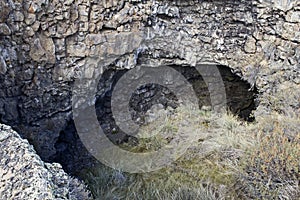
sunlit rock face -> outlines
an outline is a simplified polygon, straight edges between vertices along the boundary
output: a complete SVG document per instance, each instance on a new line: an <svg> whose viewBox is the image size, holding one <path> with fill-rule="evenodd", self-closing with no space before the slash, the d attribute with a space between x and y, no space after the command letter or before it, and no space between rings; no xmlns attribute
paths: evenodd
<svg viewBox="0 0 300 200"><path fill-rule="evenodd" d="M74 81L81 77L92 79L112 70L112 78L117 73L137 67L169 65L184 69L201 64L209 64L227 66L219 68L227 83L228 94L228 104L232 111L247 118L250 110L254 109L253 96L257 87L259 105L255 114L262 115L270 112L268 97L277 93L278 89L295 88L294 91L299 91L300 77L299 63L300 57L300 22L299 18L300 2L296 0L292 1L208 1L166 1L117 1L69 0L64 2L39 0L30 1L10 0L2 0L0 4L0 121L12 126L33 144L40 156L46 161L61 160L64 152L69 151L70 156L84 162L85 153L81 156L76 155L79 144L75 127L71 126L72 111L71 100ZM291 102L282 113L299 109L299 103ZM106 86L100 84L98 94L106 94ZM97 100L100 117L105 107ZM199 76L192 80L196 82L201 80ZM74 140L72 148L67 143ZM133 107L147 104L137 104L133 103ZM109 77L106 84L111 85ZM230 70L233 74L227 75ZM146 112L142 109L138 112Z"/></svg>

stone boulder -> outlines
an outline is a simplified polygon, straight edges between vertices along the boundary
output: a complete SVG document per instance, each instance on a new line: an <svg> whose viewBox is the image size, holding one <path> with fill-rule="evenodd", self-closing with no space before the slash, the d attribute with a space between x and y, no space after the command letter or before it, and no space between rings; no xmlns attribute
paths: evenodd
<svg viewBox="0 0 300 200"><path fill-rule="evenodd" d="M0 124L0 143L1 147L0 152L0 199L30 200L37 199L49 200L60 199L84 200L91 199L91 195L84 184L78 180L67 175L62 169L61 165L56 163L46 163L42 161L33 148L28 142L27 140L23 139L14 131L8 126Z"/></svg>

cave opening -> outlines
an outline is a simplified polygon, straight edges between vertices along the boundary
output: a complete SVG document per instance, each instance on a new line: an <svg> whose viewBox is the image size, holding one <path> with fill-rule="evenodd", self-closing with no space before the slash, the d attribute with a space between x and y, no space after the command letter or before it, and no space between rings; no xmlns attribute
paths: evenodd
<svg viewBox="0 0 300 200"><path fill-rule="evenodd" d="M115 121L112 112L111 103L111 99L114 87L118 81L128 70L117 70L110 68L103 73L98 85L95 107L98 120L101 127L108 138L116 145L126 142L133 137L120 130ZM230 68L225 66L217 66L223 80L226 92L228 110L242 119L250 122L254 120L250 113L257 107L255 100L257 93L256 87L251 89L250 84L242 79L237 75L231 72ZM56 155L53 157L53 161L61 163L65 170L70 173L76 173L97 161L91 156L85 148L76 132L76 128L73 121L70 121L64 130L62 130L55 146L57 151ZM163 86L149 83L138 88L132 92L129 104L132 119L139 125L146 123L145 119L145 115L153 105L160 105L165 109L169 107L175 109L178 105L178 98L169 89ZM198 102L199 108L210 107L210 98L208 89L202 77L195 68L188 66L171 65L171 67L182 74L192 86L198 98Z"/></svg>

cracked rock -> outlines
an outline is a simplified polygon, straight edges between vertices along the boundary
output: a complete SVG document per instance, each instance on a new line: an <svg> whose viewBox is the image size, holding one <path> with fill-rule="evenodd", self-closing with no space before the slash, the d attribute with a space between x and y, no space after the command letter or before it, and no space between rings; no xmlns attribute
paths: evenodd
<svg viewBox="0 0 300 200"><path fill-rule="evenodd" d="M1 199L25 199L23 200L36 199L53 200L55 199L66 200L70 199L75 200L87 200L91 199L91 195L84 184L78 180L71 177L64 172L60 164L55 163L49 164L42 161L28 141L23 139L14 131L8 126L0 124L0 143L1 147L0 152L0 170L1 174L0 179L0 193Z"/></svg>

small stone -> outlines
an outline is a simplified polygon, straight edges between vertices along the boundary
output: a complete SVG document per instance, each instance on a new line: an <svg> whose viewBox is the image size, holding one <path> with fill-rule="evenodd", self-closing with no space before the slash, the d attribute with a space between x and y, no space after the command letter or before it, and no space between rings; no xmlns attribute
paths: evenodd
<svg viewBox="0 0 300 200"><path fill-rule="evenodd" d="M7 138L11 136L11 133L10 132L2 131L1 132L0 137L0 141L3 141L7 139Z"/></svg>
<svg viewBox="0 0 300 200"><path fill-rule="evenodd" d="M285 19L286 17L286 21L291 22L295 22L297 23L298 22L299 24L300 20L300 11L289 11L286 16Z"/></svg>
<svg viewBox="0 0 300 200"><path fill-rule="evenodd" d="M107 8L105 9L110 8L114 6L114 1L103 1L103 4L104 8Z"/></svg>
<svg viewBox="0 0 300 200"><path fill-rule="evenodd" d="M270 1L272 7L276 8L285 12L293 8L298 1L296 0L291 0L293 1L287 0L272 0L274 1Z"/></svg>
<svg viewBox="0 0 300 200"><path fill-rule="evenodd" d="M44 36L46 35L41 34L39 37L42 45L45 51L46 51L47 59L48 62L54 64L56 62L55 53L55 46L53 41L52 38L48 37Z"/></svg>
<svg viewBox="0 0 300 200"><path fill-rule="evenodd" d="M24 20L24 16L22 12L17 11L17 12L14 13L14 21L18 22L22 22Z"/></svg>
<svg viewBox="0 0 300 200"><path fill-rule="evenodd" d="M244 47L245 52L248 53L255 53L256 51L256 39L252 37L248 37Z"/></svg>
<svg viewBox="0 0 300 200"><path fill-rule="evenodd" d="M78 19L79 15L77 10L74 10L71 14L71 21L74 21Z"/></svg>
<svg viewBox="0 0 300 200"><path fill-rule="evenodd" d="M94 64L89 64L91 65L86 65L89 67L85 67L84 74L84 78L90 79L93 78L95 66Z"/></svg>
<svg viewBox="0 0 300 200"><path fill-rule="evenodd" d="M25 32L26 36L32 37L33 36L34 36L35 33L31 27L26 27L26 34Z"/></svg>
<svg viewBox="0 0 300 200"><path fill-rule="evenodd" d="M38 21L36 21L32 26L33 30L36 31L38 30L40 26L40 22Z"/></svg>
<svg viewBox="0 0 300 200"><path fill-rule="evenodd" d="M47 28L48 30L49 24L48 22L41 22L41 29L45 31Z"/></svg>
<svg viewBox="0 0 300 200"><path fill-rule="evenodd" d="M0 58L0 74L5 74L7 71L7 66L5 61L1 55Z"/></svg>
<svg viewBox="0 0 300 200"><path fill-rule="evenodd" d="M39 39L37 39L39 38L35 39L31 47L30 56L33 60L38 62L41 61L42 57L45 53L43 49Z"/></svg>
<svg viewBox="0 0 300 200"><path fill-rule="evenodd" d="M11 31L9 27L4 23L0 23L0 35L5 35L6 36L11 34Z"/></svg>
<svg viewBox="0 0 300 200"><path fill-rule="evenodd" d="M28 9L28 12L31 13L35 13L36 12L38 8L37 9L37 5L32 3Z"/></svg>
<svg viewBox="0 0 300 200"><path fill-rule="evenodd" d="M53 64L56 62L55 53L55 47L54 43L52 39L41 34L39 37L39 38L36 39L31 47L30 56L33 60L38 61L36 62L46 61L49 63Z"/></svg>
<svg viewBox="0 0 300 200"><path fill-rule="evenodd" d="M75 1L73 0L66 0L65 2L64 0L64 5L69 6Z"/></svg>
<svg viewBox="0 0 300 200"><path fill-rule="evenodd" d="M188 17L184 18L185 23L190 23L191 25L194 21L192 17L190 16L186 16Z"/></svg>
<svg viewBox="0 0 300 200"><path fill-rule="evenodd" d="M0 23L3 22L5 22L7 19L11 10L11 9L6 2L8 1L0 1L0 11L1 9L0 14Z"/></svg>
<svg viewBox="0 0 300 200"><path fill-rule="evenodd" d="M25 23L28 25L32 25L36 20L36 15L31 13L29 13L25 20Z"/></svg>
<svg viewBox="0 0 300 200"><path fill-rule="evenodd" d="M86 50L86 45L83 43L79 43L77 44L73 44L67 45L67 52L68 52L70 56L83 57L85 56L87 52L86 53L87 48Z"/></svg>
<svg viewBox="0 0 300 200"><path fill-rule="evenodd" d="M299 35L300 24L298 23L290 23L286 22L284 23L283 24L283 29L280 30L280 35L284 38L288 40L292 40L295 41L300 42L300 33Z"/></svg>
<svg viewBox="0 0 300 200"><path fill-rule="evenodd" d="M167 11L166 14L171 17L180 17L179 8L175 6L171 7L170 7L165 11Z"/></svg>
<svg viewBox="0 0 300 200"><path fill-rule="evenodd" d="M89 25L89 30L91 33L95 31L96 27L96 24L95 24L91 22Z"/></svg>

